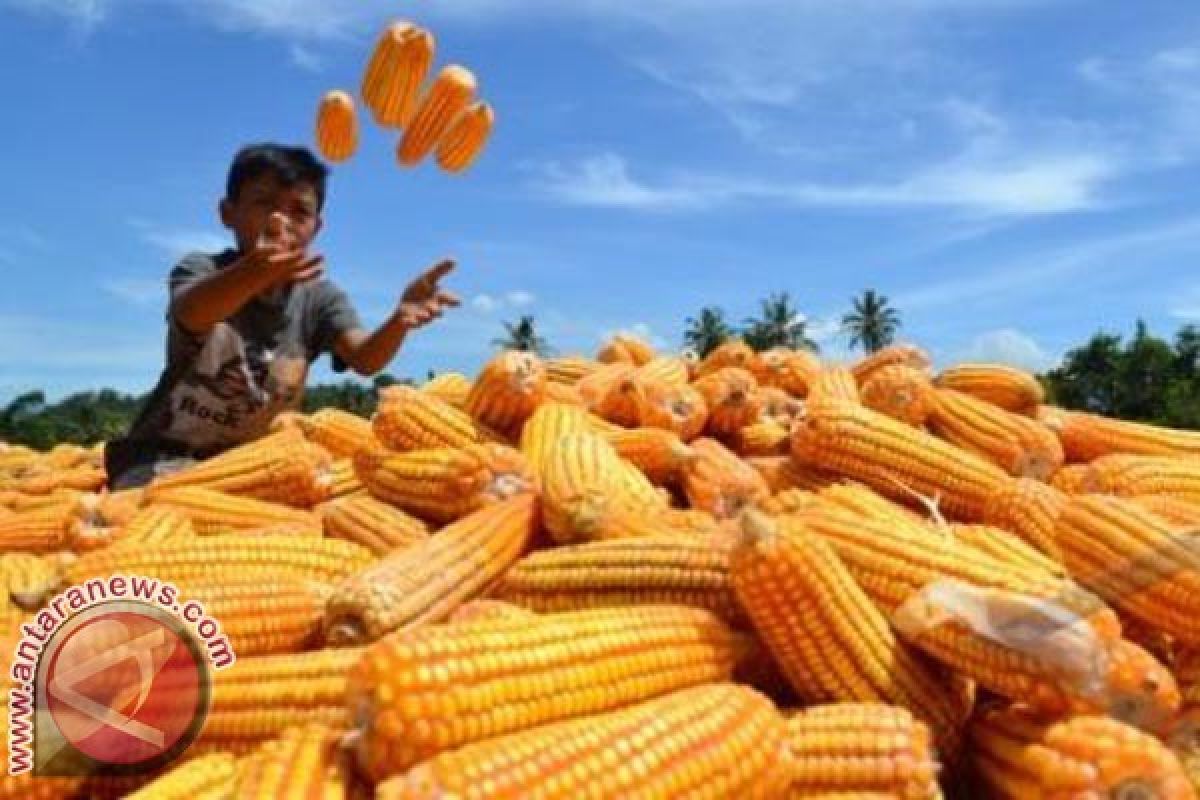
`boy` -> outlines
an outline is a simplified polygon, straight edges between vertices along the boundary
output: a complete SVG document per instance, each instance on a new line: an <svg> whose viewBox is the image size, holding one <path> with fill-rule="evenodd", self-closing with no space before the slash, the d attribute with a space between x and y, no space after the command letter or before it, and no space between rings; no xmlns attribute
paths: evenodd
<svg viewBox="0 0 1200 800"><path fill-rule="evenodd" d="M423 327L460 302L438 284L455 266L446 260L419 276L405 290L395 312L373 334L365 331L345 293L323 277L324 258L308 250L321 228L328 169L307 149L262 143L239 151L229 171L225 196L219 205L220 220L232 233L237 247L215 255L191 254L170 273L166 367L154 391L126 437L109 443L105 460L112 490L142 486L154 478L263 435L278 412L299 406L309 365L325 351L333 354L335 371L350 369L363 377L377 374L394 358L409 331Z"/></svg>

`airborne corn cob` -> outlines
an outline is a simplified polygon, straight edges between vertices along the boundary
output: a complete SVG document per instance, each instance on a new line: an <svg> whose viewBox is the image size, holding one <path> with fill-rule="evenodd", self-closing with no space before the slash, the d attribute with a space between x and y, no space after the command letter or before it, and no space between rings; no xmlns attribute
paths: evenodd
<svg viewBox="0 0 1200 800"><path fill-rule="evenodd" d="M371 109L378 125L398 128L407 125L416 111L420 90L433 60L435 45L432 34L408 23L399 22L391 25L381 35L364 74L361 92L366 105Z"/></svg>
<svg viewBox="0 0 1200 800"><path fill-rule="evenodd" d="M445 619L458 605L479 594L519 558L537 528L537 501L533 495L525 494L488 507L463 518L428 539L393 554L344 580L334 591L327 605L324 623L326 640L335 645L370 642L391 631Z"/></svg>
<svg viewBox="0 0 1200 800"><path fill-rule="evenodd" d="M665 429L676 433L686 442L694 439L702 433L708 421L708 407L703 395L691 385L678 385L647 381L638 383L635 395L637 422L639 426Z"/></svg>
<svg viewBox="0 0 1200 800"><path fill-rule="evenodd" d="M202 536L238 532L247 532L265 528L286 527L301 535L320 536L321 524L319 516L310 511L199 487L181 487L166 489L152 488L147 495L147 508L170 509L186 517L191 523L196 533Z"/></svg>
<svg viewBox="0 0 1200 800"><path fill-rule="evenodd" d="M694 441L691 446L695 456L685 467L683 473L683 487L692 507L710 512L721 520L735 517L744 509L765 501L771 493L764 479L754 468L744 462L717 441L705 438Z"/></svg>
<svg viewBox="0 0 1200 800"><path fill-rule="evenodd" d="M693 450L674 433L666 430L651 428L621 429L603 434L603 438L612 446L619 456L643 472L649 481L659 486L678 485L683 469L694 457Z"/></svg>
<svg viewBox="0 0 1200 800"><path fill-rule="evenodd" d="M487 427L514 437L519 436L521 426L545 399L546 372L541 361L535 354L516 351L506 351L487 363L475 381L468 396L465 409L473 417Z"/></svg>
<svg viewBox="0 0 1200 800"><path fill-rule="evenodd" d="M763 411L763 398L758 391L757 382L751 373L743 369L726 368L709 374L696 381L693 386L703 397L708 412L707 429L710 434L720 437L731 437L743 428L758 421Z"/></svg>
<svg viewBox="0 0 1200 800"><path fill-rule="evenodd" d="M357 150L359 138L358 119L353 97L345 91L335 89L323 96L318 108L316 124L316 139L319 151L328 160L336 163L345 161L352 157Z"/></svg>
<svg viewBox="0 0 1200 800"><path fill-rule="evenodd" d="M488 441L493 438L465 412L434 396L406 386L391 386L382 392L379 407L372 420L373 431L380 441L391 450L403 451L448 447L457 448Z"/></svg>
<svg viewBox="0 0 1200 800"><path fill-rule="evenodd" d="M1177 758L1158 740L1111 718L1080 716L1058 722L1041 720L1020 708L986 713L970 730L975 764L990 797L1000 800L1050 800L1054 798L1154 798L1158 800L1193 800L1196 796Z"/></svg>
<svg viewBox="0 0 1200 800"><path fill-rule="evenodd" d="M649 343L638 337L627 333L618 333L608 339L597 355L597 361L610 364L619 363L631 364L636 367L643 366L655 358L655 350Z"/></svg>
<svg viewBox="0 0 1200 800"><path fill-rule="evenodd" d="M902 800L936 800L942 796L937 780L940 769L928 727L905 708L880 704L843 703L811 707L790 718L786 723L793 770L789 797L806 797L817 792L877 792Z"/></svg>
<svg viewBox="0 0 1200 800"><path fill-rule="evenodd" d="M478 102L463 110L454 121L438 143L436 151L436 160L440 167L449 172L458 173L465 171L476 161L486 145L495 123L495 114L492 106L484 102Z"/></svg>
<svg viewBox="0 0 1200 800"><path fill-rule="evenodd" d="M788 782L788 755L784 722L769 700L751 689L730 684L716 684L679 691L623 710L555 724L475 744L436 757L379 786L379 800L426 800L433 797L489 798L500 800L534 797L563 800L586 797L646 800L689 797L695 800L721 800L734 797L750 800L768 800L782 796Z"/></svg>
<svg viewBox="0 0 1200 800"><path fill-rule="evenodd" d="M466 68L456 65L450 65L441 70L423 97L397 149L397 155L400 163L406 166L414 166L430 153L447 132L459 114L469 107L475 94L477 83L474 75Z"/></svg>
<svg viewBox="0 0 1200 800"><path fill-rule="evenodd" d="M853 405L861 403L859 388L854 375L849 369L841 366L831 365L822 368L813 379L806 400L807 408L830 403L845 403Z"/></svg>
<svg viewBox="0 0 1200 800"><path fill-rule="evenodd" d="M373 497L425 519L444 525L489 505L501 502L517 494L537 491L537 478L519 451L500 444L480 444L458 449L417 450L404 453L373 452L360 454L355 460L356 473Z"/></svg>
<svg viewBox="0 0 1200 800"><path fill-rule="evenodd" d="M917 346L906 344L898 344L888 346L864 358L852 367L852 374L860 387L867 382L880 370L889 366L900 365L927 372L932 367L932 362L927 352Z"/></svg>
<svg viewBox="0 0 1200 800"><path fill-rule="evenodd" d="M326 536L359 544L380 557L423 541L429 536L428 526L422 521L404 512L370 496L357 496L337 499L320 507L321 515Z"/></svg>
<svg viewBox="0 0 1200 800"><path fill-rule="evenodd" d="M935 391L927 374L923 371L904 365L892 365L876 370L861 388L861 399L865 406L914 427L922 427L929 418L935 404Z"/></svg>
<svg viewBox="0 0 1200 800"><path fill-rule="evenodd" d="M494 596L538 612L557 612L604 607L617 607L647 604L670 604L708 609L733 626L744 627L744 619L733 594L729 571L733 540L728 537L687 538L675 536L656 536L595 542L540 551L527 556L507 571Z"/></svg>
<svg viewBox="0 0 1200 800"><path fill-rule="evenodd" d="M669 606L641 606L421 627L388 637L371 646L351 674L347 703L361 726L360 763L375 781L406 769L424 759L468 743L590 713L615 709L686 687L728 679L736 657L736 639L716 617L702 610Z"/></svg>
<svg viewBox="0 0 1200 800"><path fill-rule="evenodd" d="M697 366L695 376L697 380L726 368L736 368L754 373L760 369L758 356L753 349L743 341L739 339L725 342L710 352Z"/></svg>
<svg viewBox="0 0 1200 800"><path fill-rule="evenodd" d="M189 759L132 794L127 795L126 800L213 800L232 797L236 772L236 759L232 754L218 752Z"/></svg>
<svg viewBox="0 0 1200 800"><path fill-rule="evenodd" d="M357 415L336 408L326 408L318 411L309 416L300 418L298 425L308 439L324 448L336 459L348 458L363 450L372 449L380 445L373 432L370 421Z"/></svg>
<svg viewBox="0 0 1200 800"><path fill-rule="evenodd" d="M473 383L469 378L460 373L450 372L440 374L423 385L420 390L434 396L451 405L460 409L464 407Z"/></svg>
<svg viewBox="0 0 1200 800"><path fill-rule="evenodd" d="M266 743L238 766L234 796L239 800L275 800L279 798L319 798L323 800L345 800L348 796L346 785L349 765L339 751L338 740L344 730L319 724L311 724L302 727L290 728L277 739Z"/></svg>
<svg viewBox="0 0 1200 800"><path fill-rule="evenodd" d="M814 702L878 702L902 705L930 724L951 760L958 749L958 729L970 710L957 707L945 681L923 658L895 637L882 613L877 609L830 546L787 517L775 521L756 512L748 512L743 518L743 538L732 554L733 587L752 624L801 698Z"/></svg>
<svg viewBox="0 0 1200 800"><path fill-rule="evenodd" d="M813 381L821 368L820 361L812 354L803 350L794 350L786 348L774 348L758 355L751 363L751 370L761 386L778 388L795 397L802 398L807 396Z"/></svg>
<svg viewBox="0 0 1200 800"><path fill-rule="evenodd" d="M939 373L935 383L938 388L954 390L968 394L1010 412L1028 415L1035 413L1038 406L1044 402L1044 390L1035 376L1021 370L999 364L961 364Z"/></svg>
<svg viewBox="0 0 1200 800"><path fill-rule="evenodd" d="M0 518L0 553L15 552L46 553L63 549L68 543L75 518L75 506L61 504L40 510L24 511Z"/></svg>
<svg viewBox="0 0 1200 800"><path fill-rule="evenodd" d="M966 394L947 389L939 389L929 420L930 428L936 435L967 450L974 452L1000 466L1011 475L1046 480L1063 465L1064 456L1061 444L1053 431L1035 420L1009 412Z"/></svg>
<svg viewBox="0 0 1200 800"><path fill-rule="evenodd" d="M1037 417L1059 435L1068 461L1072 463L1090 462L1103 456L1117 454L1173 456L1200 456L1200 432L1185 431L1114 419L1047 406L1039 406Z"/></svg>

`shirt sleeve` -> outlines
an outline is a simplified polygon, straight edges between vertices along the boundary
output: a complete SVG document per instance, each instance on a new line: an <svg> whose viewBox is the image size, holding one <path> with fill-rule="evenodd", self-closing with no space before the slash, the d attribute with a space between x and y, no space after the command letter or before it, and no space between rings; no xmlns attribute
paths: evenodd
<svg viewBox="0 0 1200 800"><path fill-rule="evenodd" d="M215 272L217 268L216 260L212 256L196 253L185 257L172 269L168 281L169 300L166 316L168 327L167 355L169 365L194 355L203 347L206 337L193 334L180 324L174 314L174 303L182 293L199 281Z"/></svg>
<svg viewBox="0 0 1200 800"><path fill-rule="evenodd" d="M348 366L334 354L334 347L339 337L345 332L361 328L362 324L359 315L345 292L331 282L325 282L321 287L316 304L315 347L318 354L331 353L334 372L344 372Z"/></svg>

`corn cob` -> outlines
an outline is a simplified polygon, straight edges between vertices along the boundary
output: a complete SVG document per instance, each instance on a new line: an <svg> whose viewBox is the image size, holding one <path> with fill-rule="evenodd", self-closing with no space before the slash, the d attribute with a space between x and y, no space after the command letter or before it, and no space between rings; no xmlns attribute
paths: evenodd
<svg viewBox="0 0 1200 800"><path fill-rule="evenodd" d="M601 368L601 363L582 356L575 355L549 359L545 363L548 381L555 383L573 385L583 378Z"/></svg>
<svg viewBox="0 0 1200 800"><path fill-rule="evenodd" d="M340 459L351 457L360 451L374 448L380 445L373 432L370 421L360 416L334 408L328 408L317 411L310 416L301 418L298 424L305 436L328 451L333 458Z"/></svg>
<svg viewBox="0 0 1200 800"><path fill-rule="evenodd" d="M748 457L743 460L759 472L772 492L776 494L791 489L816 490L841 481L837 475L797 462L789 456L776 456L772 457Z"/></svg>
<svg viewBox="0 0 1200 800"><path fill-rule="evenodd" d="M457 448L488 441L492 438L466 413L434 396L406 386L392 386L382 392L379 407L372 421L373 432L387 448L399 451L405 451L446 447Z"/></svg>
<svg viewBox="0 0 1200 800"><path fill-rule="evenodd" d="M929 421L930 429L938 436L965 449L976 453L998 465L1011 475L1046 480L1063 465L1064 457L1061 445L1053 431L1035 420L1009 412L966 394L946 389L939 389Z"/></svg>
<svg viewBox="0 0 1200 800"><path fill-rule="evenodd" d="M444 525L489 505L501 502L517 494L537 491L537 478L519 451L499 444L480 444L458 449L421 450L404 453L373 452L360 454L355 460L357 474L373 497L424 519Z"/></svg>
<svg viewBox="0 0 1200 800"><path fill-rule="evenodd" d="M1184 458L1120 455L1112 455L1099 458L1092 462L1085 475L1084 483L1087 492L1111 494L1126 497L1138 495L1162 495L1200 502L1200 462Z"/></svg>
<svg viewBox="0 0 1200 800"><path fill-rule="evenodd" d="M324 624L327 641L338 646L374 640L391 631L445 619L458 605L477 595L500 576L520 557L537 527L537 501L533 495L523 494L469 515L422 542L388 556L376 564L349 577L337 586L327 605Z"/></svg>
<svg viewBox="0 0 1200 800"><path fill-rule="evenodd" d="M392 552L412 546L428 538L429 534L428 526L420 520L370 496L357 496L338 499L324 505L321 512L325 535L330 538L346 540L363 546L376 556L382 557Z"/></svg>
<svg viewBox="0 0 1200 800"><path fill-rule="evenodd" d="M736 368L753 372L758 371L758 356L753 349L742 340L732 340L722 344L709 353L697 366L695 376L697 380L726 368Z"/></svg>
<svg viewBox="0 0 1200 800"><path fill-rule="evenodd" d="M693 385L703 398L708 412L707 429L710 434L724 437L733 436L741 429L758 421L762 413L763 399L757 388L757 382L749 371L736 368L726 368L709 374L696 381Z"/></svg>
<svg viewBox="0 0 1200 800"><path fill-rule="evenodd" d="M316 126L316 140L320 153L328 160L336 163L345 161L352 157L357 150L359 136L357 114L354 100L350 94L341 90L333 90L324 95L318 107Z"/></svg>
<svg viewBox="0 0 1200 800"><path fill-rule="evenodd" d="M644 381L638 383L635 397L637 420L639 426L665 429L676 433L686 442L694 439L702 433L707 423L708 411L703 395L692 386L684 386L654 382Z"/></svg>
<svg viewBox="0 0 1200 800"><path fill-rule="evenodd" d="M674 432L651 428L620 429L602 436L612 446L619 456L642 471L651 482L658 486L675 485L679 482L684 467L694 457L693 452Z"/></svg>
<svg viewBox="0 0 1200 800"><path fill-rule="evenodd" d="M728 521L720 521L715 516L708 512L696 509L668 509L659 512L655 519L674 535L709 536L715 536L720 535L728 531Z"/></svg>
<svg viewBox="0 0 1200 800"><path fill-rule="evenodd" d="M329 470L329 498L328 502L341 498L367 494L366 488L359 479L356 473L354 462L352 458L342 458L333 462Z"/></svg>
<svg viewBox="0 0 1200 800"><path fill-rule="evenodd" d="M1189 692L1189 696L1185 696L1185 707L1163 737L1164 741L1178 759L1194 790L1200 793L1200 710L1197 706L1195 692Z"/></svg>
<svg viewBox="0 0 1200 800"><path fill-rule="evenodd" d="M1088 486L1090 465L1084 464L1063 466L1052 475L1049 480L1049 484L1066 494L1080 494L1089 492Z"/></svg>
<svg viewBox="0 0 1200 800"><path fill-rule="evenodd" d="M388 637L372 646L351 674L347 704L363 727L359 760L368 776L377 781L443 751L476 741L590 713L615 709L686 687L728 679L736 656L736 639L715 616L699 609L649 605L419 628Z"/></svg>
<svg viewBox="0 0 1200 800"><path fill-rule="evenodd" d="M944 510L966 521L982 520L989 500L997 489L1011 482L1011 478L995 465L925 433L861 406L827 404L810 412L809 416L794 429L792 440L792 455L802 464L817 466L863 482L884 494L903 497L912 492L937 499Z"/></svg>
<svg viewBox="0 0 1200 800"><path fill-rule="evenodd" d="M1108 418L1041 405L1038 409L1038 419L1055 431L1060 437L1068 461L1074 463L1090 462L1103 456L1117 454L1164 456L1200 456L1200 432L1185 431Z"/></svg>
<svg viewBox="0 0 1200 800"><path fill-rule="evenodd" d="M958 729L969 710L955 707L944 681L922 657L895 638L886 620L829 545L786 517L774 520L754 511L743 516L743 537L732 555L731 572L735 593L757 631L800 696L812 702L856 701L892 703L904 706L930 724L949 758L957 751Z"/></svg>
<svg viewBox="0 0 1200 800"><path fill-rule="evenodd" d="M916 428L924 426L933 410L936 401L935 390L926 372L903 365L894 365L880 368L862 385L861 398L865 406Z"/></svg>
<svg viewBox="0 0 1200 800"><path fill-rule="evenodd" d="M212 753L188 760L131 794L127 795L126 800L214 800L220 797L230 798L233 789L236 770L236 758L230 753Z"/></svg>
<svg viewBox="0 0 1200 800"><path fill-rule="evenodd" d="M735 452L744 458L767 458L781 456L786 457L790 449L790 429L774 420L769 419L742 428L732 437L731 444Z"/></svg>
<svg viewBox="0 0 1200 800"><path fill-rule="evenodd" d="M609 422L621 426L635 426L638 422L637 396L643 389L637 378L637 369L630 364L618 363L604 366L579 381L575 387L586 408L596 415Z"/></svg>
<svg viewBox="0 0 1200 800"><path fill-rule="evenodd" d="M523 427L520 442L520 449L529 464L540 476L544 476L548 461L557 448L559 439L565 434L589 433L592 429L589 413L581 407L559 403L547 403L537 409Z"/></svg>
<svg viewBox="0 0 1200 800"><path fill-rule="evenodd" d="M708 609L733 626L744 627L744 620L735 600L728 573L733 541L727 537L693 538L661 535L561 547L533 553L513 565L495 591L496 597L539 612L559 612L593 608L656 604L670 604Z"/></svg>
<svg viewBox="0 0 1200 800"><path fill-rule="evenodd" d="M645 365L655 358L656 354L653 346L640 337L626 333L618 333L608 339L597 355L597 360L602 363L624 363L639 367Z"/></svg>
<svg viewBox="0 0 1200 800"><path fill-rule="evenodd" d="M156 546L169 542L186 541L196 535L195 528L189 517L179 511L168 506L152 506L142 510L126 525L117 531L116 538L118 542L138 543L144 545Z"/></svg>
<svg viewBox="0 0 1200 800"><path fill-rule="evenodd" d="M361 92L365 103L372 111L376 122L382 126L399 128L408 125L416 111L419 94L433 60L435 45L433 37L426 31L407 23L397 22L388 27L380 37L364 75Z"/></svg>
<svg viewBox="0 0 1200 800"><path fill-rule="evenodd" d="M486 364L474 383L467 399L465 410L483 424L494 430L519 437L521 426L545 399L545 371L540 359L535 354L516 351L506 351Z"/></svg>
<svg viewBox="0 0 1200 800"><path fill-rule="evenodd" d="M1141 495L1128 498L1143 508L1169 524L1183 528L1195 528L1200 525L1200 501L1196 502L1163 495Z"/></svg>
<svg viewBox="0 0 1200 800"><path fill-rule="evenodd" d="M45 553L64 549L70 539L75 509L70 505L57 505L45 509L15 513L0 520L0 553L17 552Z"/></svg>
<svg viewBox="0 0 1200 800"><path fill-rule="evenodd" d="M807 396L813 381L821 368L820 360L807 351L784 348L774 348L758 355L751 363L751 369L760 385L781 389L795 397L802 398Z"/></svg>
<svg viewBox="0 0 1200 800"><path fill-rule="evenodd" d="M822 368L814 377L806 400L807 407L812 408L820 404L839 403L855 405L862 403L857 382L853 373L845 367L831 365Z"/></svg>
<svg viewBox="0 0 1200 800"><path fill-rule="evenodd" d="M640 366L637 373L639 379L647 381L665 383L671 385L685 385L689 383L690 376L689 367L686 360L678 356L657 356Z"/></svg>
<svg viewBox="0 0 1200 800"><path fill-rule="evenodd" d="M555 382L548 381L545 388L545 403L557 403L581 407L585 406L584 400L575 387Z"/></svg>
<svg viewBox="0 0 1200 800"><path fill-rule="evenodd" d="M324 449L305 441L301 435L284 432L275 437L289 436L290 440L262 441L241 446L224 454L176 473L156 478L147 490L147 500L161 491L180 488L203 488L265 501L280 503L298 508L308 508L329 498L328 469L332 460Z"/></svg>
<svg viewBox="0 0 1200 800"><path fill-rule="evenodd" d="M494 599L477 599L465 603L457 608L446 621L450 624L477 622L487 620L504 620L525 619L536 616L535 612L511 603Z"/></svg>
<svg viewBox="0 0 1200 800"><path fill-rule="evenodd" d="M379 786L379 800L412 800L435 797L544 798L617 797L635 800L684 797L702 800L736 797L757 800L781 797L788 783L788 757L784 721L767 699L750 689L729 684L716 684L678 692L619 711L560 723L472 745L436 757Z"/></svg>
<svg viewBox="0 0 1200 800"><path fill-rule="evenodd" d="M264 744L238 767L234 795L239 800L275 800L279 798L320 798L324 800L345 800L349 766L337 745L343 730L318 724L287 729L279 738Z"/></svg>
<svg viewBox="0 0 1200 800"><path fill-rule="evenodd" d="M192 748L192 752L225 751L241 755L278 736L290 727L314 723L347 729L353 723L345 702L350 669L363 657L362 649L331 649L303 653L238 658L231 667L212 674L211 705L202 730Z"/></svg>
<svg viewBox="0 0 1200 800"><path fill-rule="evenodd" d="M983 521L988 524L1009 530L1056 561L1062 561L1061 549L1057 540L1056 531L1058 519L1069 498L1050 486L1034 480L1023 478L1011 482L998 488L988 502L983 515Z"/></svg>
<svg viewBox="0 0 1200 800"><path fill-rule="evenodd" d="M187 598L202 603L207 614L220 622L222 632L228 639L231 647L238 657L302 651L318 640L325 601L330 589L328 585L286 576L240 576L230 575L217 578L199 578L184 582L180 588Z"/></svg>
<svg viewBox="0 0 1200 800"><path fill-rule="evenodd" d="M779 492L760 504L760 510L773 516L796 513L808 509L819 501L817 494L811 490L803 489L788 489Z"/></svg>
<svg viewBox="0 0 1200 800"><path fill-rule="evenodd" d="M1200 644L1200 571L1191 539L1130 500L1100 495L1074 496L1062 512L1056 534L1066 565L1076 580L1128 615L1170 634L1186 644Z"/></svg>
<svg viewBox="0 0 1200 800"><path fill-rule="evenodd" d="M305 414L299 411L282 411L273 418L268 426L268 430L270 434L282 433L288 431L298 431L302 434L305 432L303 426L307 418Z"/></svg>
<svg viewBox="0 0 1200 800"><path fill-rule="evenodd" d="M8 506L10 510L17 513L54 508L70 508L75 514L79 513L79 503L91 493L73 489L59 489L45 495L34 495L16 491Z"/></svg>
<svg viewBox="0 0 1200 800"><path fill-rule="evenodd" d="M850 483L840 483L814 490L819 499L831 505L862 516L873 517L882 521L889 520L900 526L905 526L912 530L914 525L922 525L924 521L918 514L896 503L860 484Z"/></svg>
<svg viewBox="0 0 1200 800"><path fill-rule="evenodd" d="M476 161L486 145L494 127L495 115L492 106L484 102L477 102L462 111L449 127L437 145L436 160L440 167L448 172L459 173L466 171Z"/></svg>
<svg viewBox="0 0 1200 800"><path fill-rule="evenodd" d="M0 585L3 589L4 601L10 601L19 608L31 611L41 608L63 584L62 565L52 558L38 556L26 553L9 553L0 554Z"/></svg>
<svg viewBox="0 0 1200 800"><path fill-rule="evenodd" d="M900 365L927 372L931 369L932 362L928 354L921 348L907 344L899 344L886 347L864 358L854 365L851 370L854 377L860 387L871 379L877 371L889 366Z"/></svg>
<svg viewBox="0 0 1200 800"><path fill-rule="evenodd" d="M71 800L77 796L77 792L83 782L82 778L68 777L50 777L34 776L31 772L17 775L10 775L7 768L0 775L0 800ZM0 755L7 764L10 757L8 739L6 735L0 746Z"/></svg>
<svg viewBox="0 0 1200 800"><path fill-rule="evenodd" d="M172 543L170 548L147 548L141 542L118 543L105 549L81 555L66 571L67 582L77 584L91 578L117 574L137 574L169 581L182 582L207 577L218 577L237 572L251 572L255 574L290 575L325 583L336 582L364 567L374 559L368 550L350 542L304 537L227 534L217 538L199 538Z"/></svg>
<svg viewBox="0 0 1200 800"><path fill-rule="evenodd" d="M1054 798L1156 798L1160 800L1194 800L1195 795L1177 758L1158 740L1111 718L1082 716L1059 721L1044 721L1020 708L987 713L972 726L970 733L975 752L975 763L989 796L1002 800L1050 800Z"/></svg>
<svg viewBox="0 0 1200 800"><path fill-rule="evenodd" d="M991 526L981 525L951 524L948 532L957 540L1017 569L1033 571L1039 570L1060 578L1068 577L1063 566L1009 531Z"/></svg>
<svg viewBox="0 0 1200 800"><path fill-rule="evenodd" d="M812 707L788 719L787 728L793 768L789 797L805 797L817 792L881 792L884 796L908 800L940 800L938 774L940 770L928 727L903 708L889 705L844 703Z"/></svg>
<svg viewBox="0 0 1200 800"><path fill-rule="evenodd" d="M954 390L968 394L1010 412L1028 415L1033 414L1038 406L1044 402L1044 390L1036 377L1024 371L998 364L962 364L943 371L935 381L937 388Z"/></svg>
<svg viewBox="0 0 1200 800"><path fill-rule="evenodd" d="M321 532L321 520L314 512L246 497L242 497L196 486L175 488L151 488L146 496L147 507L173 510L189 519L196 533L203 536L256 530L269 527L286 526L303 535L319 536Z"/></svg>
<svg viewBox="0 0 1200 800"><path fill-rule="evenodd" d="M587 540L597 535L606 518L622 507L639 509L656 506L642 492L631 494L632 470L601 435L589 433L573 433L560 436L544 468L542 481L543 523L547 531L559 544Z"/></svg>
<svg viewBox="0 0 1200 800"><path fill-rule="evenodd" d="M1149 653L1163 665L1167 665L1175 676L1175 662L1177 650L1176 643L1172 637L1153 626L1148 625L1141 621L1119 613L1123 637ZM1176 676L1176 686L1182 689L1182 685Z"/></svg>
<svg viewBox="0 0 1200 800"><path fill-rule="evenodd" d="M397 155L401 165L414 166L420 162L446 134L459 114L469 107L475 94L477 83L474 75L466 68L456 65L450 65L441 70L424 96L397 149Z"/></svg>
<svg viewBox="0 0 1200 800"><path fill-rule="evenodd" d="M1179 685L1190 698L1188 705L1200 705L1200 696L1197 696L1197 686L1200 686L1200 648L1182 646L1177 649L1176 656L1172 665Z"/></svg>
<svg viewBox="0 0 1200 800"><path fill-rule="evenodd" d="M692 507L708 511L720 519L734 518L744 509L764 501L772 494L765 481L757 471L715 440L703 438L692 442L692 448L695 456L685 467L683 473L683 488Z"/></svg>
<svg viewBox="0 0 1200 800"><path fill-rule="evenodd" d="M29 495L45 495L61 489L68 489L84 492L95 492L101 490L106 484L106 475L103 468L87 464L65 470L54 470L30 474L16 483L16 490Z"/></svg>
<svg viewBox="0 0 1200 800"><path fill-rule="evenodd" d="M792 424L806 413L806 405L805 401L795 397L781 389L759 386L759 392L763 402L760 421L773 421L782 426L790 428Z"/></svg>
<svg viewBox="0 0 1200 800"><path fill-rule="evenodd" d="M434 396L456 408L464 408L472 386L472 380L460 373L450 372L440 374L422 386L421 391Z"/></svg>

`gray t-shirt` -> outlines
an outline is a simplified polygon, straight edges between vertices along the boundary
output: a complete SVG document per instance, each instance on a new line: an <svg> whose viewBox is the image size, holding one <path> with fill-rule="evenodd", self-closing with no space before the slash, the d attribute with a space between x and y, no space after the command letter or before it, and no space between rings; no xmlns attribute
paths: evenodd
<svg viewBox="0 0 1200 800"><path fill-rule="evenodd" d="M328 280L294 286L276 298L256 298L204 336L193 336L168 312L166 367L147 404L125 438L109 443L106 458L110 483L128 470L179 457L203 458L264 435L276 414L300 406L309 366L323 353L330 352L341 333L361 326L358 316L344 292ZM187 256L171 273L169 283L172 303L187 287L236 261L237 253L231 250L216 255L196 254ZM334 370L345 369L334 357Z"/></svg>

